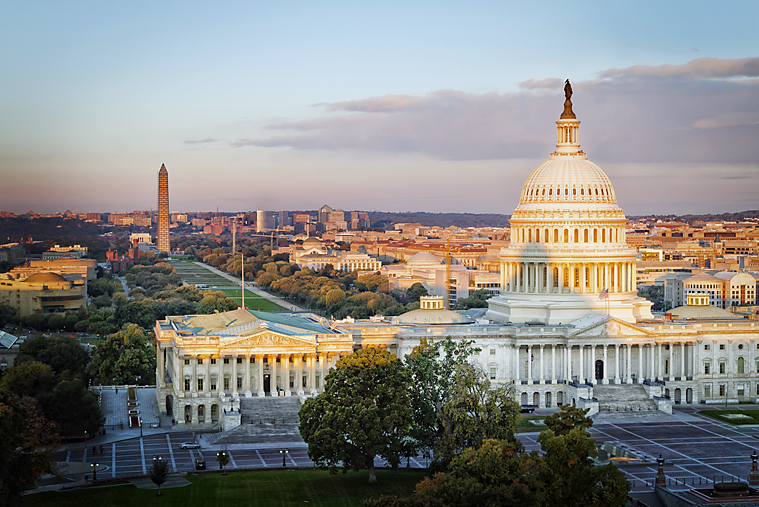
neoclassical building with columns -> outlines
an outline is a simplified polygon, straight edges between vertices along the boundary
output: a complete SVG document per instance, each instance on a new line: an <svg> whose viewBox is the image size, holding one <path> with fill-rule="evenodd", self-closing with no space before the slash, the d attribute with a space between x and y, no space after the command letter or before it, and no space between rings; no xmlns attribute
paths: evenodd
<svg viewBox="0 0 759 507"><path fill-rule="evenodd" d="M501 277L500 294L490 299L486 314L466 316L444 309L439 295L425 298L420 309L395 318L334 322L312 315L295 316L238 310L219 314L171 317L156 323L159 406L184 425L230 429L240 424L240 397L287 396L309 397L320 392L327 372L339 358L359 348L382 347L402 358L424 339L472 340L479 351L471 359L495 385L512 385L519 402L546 408L569 402L592 409L591 414L625 406L626 400L642 396L659 412L671 412L671 404L730 403L759 400L759 323L709 305L709 294L689 293L687 304L655 318L651 312L651 303L636 296L636 252L625 243L626 220L608 176L579 149L579 122L573 113L569 93L559 122L557 150L528 177L511 220L511 244L500 252ZM611 384L616 398L608 401Z"/></svg>

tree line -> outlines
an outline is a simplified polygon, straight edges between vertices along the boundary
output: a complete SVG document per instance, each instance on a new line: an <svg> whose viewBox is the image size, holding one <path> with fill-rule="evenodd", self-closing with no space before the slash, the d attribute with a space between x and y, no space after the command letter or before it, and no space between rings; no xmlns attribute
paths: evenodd
<svg viewBox="0 0 759 507"><path fill-rule="evenodd" d="M421 453L433 460L429 470L434 474L418 484L414 494L407 498L384 497L364 503L370 507L404 507L458 505L625 506L630 485L614 465L596 466L592 460L598 454L587 430L593 424L586 411L564 405L560 412L545 419L548 429L539 436L542 452L526 452L515 436L519 407L514 398L514 386L494 386L469 358L477 349L467 340L456 342L449 338L436 342L423 341L402 361L384 349L366 348L340 359L325 379L324 391L314 398L306 399L300 411L300 432L308 447L308 454L317 466L331 472L369 469L369 483L376 482L374 459L378 456L397 472L403 461Z"/></svg>

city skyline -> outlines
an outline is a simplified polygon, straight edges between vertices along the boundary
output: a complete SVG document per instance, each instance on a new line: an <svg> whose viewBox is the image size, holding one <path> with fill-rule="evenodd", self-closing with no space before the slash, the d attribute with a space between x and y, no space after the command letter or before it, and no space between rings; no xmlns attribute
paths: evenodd
<svg viewBox="0 0 759 507"><path fill-rule="evenodd" d="M89 212L146 209L155 207L155 171L163 162L172 169L171 211L232 211L263 209L317 209L325 202L344 209L512 214L523 180L554 151L552 129L561 111L563 79L572 80L582 150L614 180L619 204L627 215L737 212L759 207L759 36L753 26L759 6L748 2L728 2L716 9L706 2L692 2L687 10L652 2L631 5L590 2L570 7L560 1L534 6L481 3L469 8L429 3L371 6L334 3L279 6L231 3L211 8L202 4L108 6L86 2L65 6L50 2L44 9L20 4L6 7L0 38L0 58L7 72L0 82L0 169L5 189L2 210L16 213L65 211Z"/></svg>

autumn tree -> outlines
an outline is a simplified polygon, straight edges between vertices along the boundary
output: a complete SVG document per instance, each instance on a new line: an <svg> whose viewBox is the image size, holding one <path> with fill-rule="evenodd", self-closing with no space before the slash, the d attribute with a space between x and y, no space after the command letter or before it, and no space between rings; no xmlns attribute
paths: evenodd
<svg viewBox="0 0 759 507"><path fill-rule="evenodd" d="M593 426L593 420L587 416L589 409L581 409L571 405L566 404L561 406L559 412L547 416L544 420L544 424L557 435L562 435L566 434L574 428L578 427L587 429Z"/></svg>
<svg viewBox="0 0 759 507"><path fill-rule="evenodd" d="M369 468L369 483L376 483L374 460L378 455L395 469L399 465L412 416L408 392L411 385L411 376L408 370L396 356L383 349L367 348L340 359L325 380L324 392L314 398L307 399L299 412L301 436L308 445L308 455L317 466L329 469L334 474L340 466L345 473L350 469L357 471L363 468Z"/></svg>
<svg viewBox="0 0 759 507"><path fill-rule="evenodd" d="M96 348L88 370L98 383L106 385L127 384L150 385L155 381L155 371L156 361L154 348L149 344L148 339L141 327L136 324L127 324L119 331L108 336L99 343Z"/></svg>

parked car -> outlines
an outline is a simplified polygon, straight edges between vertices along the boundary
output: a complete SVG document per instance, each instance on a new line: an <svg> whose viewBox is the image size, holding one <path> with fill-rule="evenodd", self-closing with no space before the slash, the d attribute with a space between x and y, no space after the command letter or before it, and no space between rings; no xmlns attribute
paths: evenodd
<svg viewBox="0 0 759 507"><path fill-rule="evenodd" d="M534 412L537 407L534 405L522 405L521 408L521 413L529 413Z"/></svg>
<svg viewBox="0 0 759 507"><path fill-rule="evenodd" d="M184 442L179 445L180 449L196 449L200 448L200 445L194 442Z"/></svg>
<svg viewBox="0 0 759 507"><path fill-rule="evenodd" d="M206 463L204 459L199 458L195 460L195 469L198 470L205 470L206 468Z"/></svg>

